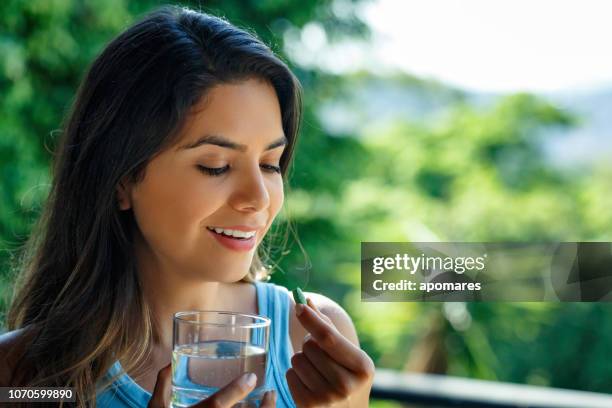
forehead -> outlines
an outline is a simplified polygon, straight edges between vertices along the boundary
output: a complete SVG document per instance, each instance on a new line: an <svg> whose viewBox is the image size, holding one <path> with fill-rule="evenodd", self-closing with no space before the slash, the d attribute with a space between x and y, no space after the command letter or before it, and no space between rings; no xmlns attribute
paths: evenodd
<svg viewBox="0 0 612 408"><path fill-rule="evenodd" d="M283 135L281 111L276 93L271 84L266 81L258 79L249 79L239 82L215 85L204 96L192 109L190 113L186 118L180 136L179 146L194 142L204 134L217 134L244 144L264 143Z"/></svg>

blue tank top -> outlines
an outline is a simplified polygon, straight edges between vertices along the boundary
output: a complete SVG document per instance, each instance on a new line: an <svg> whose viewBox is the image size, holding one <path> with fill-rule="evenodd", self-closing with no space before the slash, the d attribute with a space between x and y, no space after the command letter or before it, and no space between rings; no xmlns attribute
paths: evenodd
<svg viewBox="0 0 612 408"><path fill-rule="evenodd" d="M290 292L285 288L272 283L260 282L255 282L257 298L258 313L271 319L269 351L266 367L265 389L276 389L278 408L296 408L286 381L285 373L291 366L290 360L294 353L289 333ZM118 379L110 387L98 393L96 397L96 406L102 408L146 408L152 394L143 388L124 372L118 360L117 360L106 374L107 377L122 373Z"/></svg>

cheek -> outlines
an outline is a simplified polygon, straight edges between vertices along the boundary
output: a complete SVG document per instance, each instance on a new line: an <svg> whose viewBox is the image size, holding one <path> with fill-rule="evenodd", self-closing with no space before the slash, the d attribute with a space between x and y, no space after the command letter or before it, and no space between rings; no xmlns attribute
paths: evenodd
<svg viewBox="0 0 612 408"><path fill-rule="evenodd" d="M268 226L270 225L282 207L284 200L284 189L283 182L281 177L274 177L274 178L267 180L267 187L269 198L269 206L267 210L268 214Z"/></svg>
<svg viewBox="0 0 612 408"><path fill-rule="evenodd" d="M278 181L272 186L270 194L270 211L272 216L275 217L282 207L284 200L284 188L282 180Z"/></svg>
<svg viewBox="0 0 612 408"><path fill-rule="evenodd" d="M260 241L270 228L274 220L282 208L284 201L284 190L282 180L279 182L271 183L269 188L270 204L268 211L268 221L265 230L260 239Z"/></svg>
<svg viewBox="0 0 612 408"><path fill-rule="evenodd" d="M194 171L177 173L174 166L158 167L152 166L145 179L134 192L134 212L143 235L151 244L159 249L174 252L187 249L196 243L202 233L202 220L215 211L220 195L219 186L211 186L212 181ZM215 191L219 193L215 194L210 193Z"/></svg>

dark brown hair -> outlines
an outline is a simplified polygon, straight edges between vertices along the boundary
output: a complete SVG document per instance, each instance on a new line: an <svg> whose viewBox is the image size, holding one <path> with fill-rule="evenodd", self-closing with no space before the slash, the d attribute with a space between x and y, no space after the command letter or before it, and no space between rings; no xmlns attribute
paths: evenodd
<svg viewBox="0 0 612 408"><path fill-rule="evenodd" d="M54 161L52 187L42 215L32 232L22 259L14 297L7 318L9 330L32 328L33 337L20 361L20 367L27 367L27 374L20 385L74 386L78 406L94 402L97 383L117 359L121 359L127 372L138 367L147 359L155 329L149 309L142 292L133 255L131 229L134 221L132 212L118 210L116 191L121 178L127 177L134 182L142 180L143 172L150 159L176 141L177 134L190 110L213 86L256 77L268 81L275 89L281 109L282 125L288 141L280 163L285 182L297 139L301 113L301 92L299 83L285 63L254 35L220 18L178 6L164 6L145 16L111 41L92 64L80 86L70 111L64 121L62 138ZM257 254L245 280L250 281L266 277L267 271Z"/></svg>

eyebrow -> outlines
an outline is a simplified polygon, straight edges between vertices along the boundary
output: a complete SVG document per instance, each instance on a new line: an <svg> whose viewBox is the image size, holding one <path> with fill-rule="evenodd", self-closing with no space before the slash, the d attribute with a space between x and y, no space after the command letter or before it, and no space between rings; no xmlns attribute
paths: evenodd
<svg viewBox="0 0 612 408"><path fill-rule="evenodd" d="M206 144L210 144L243 152L247 151L247 145L242 144L238 144L221 135L210 134L206 134L194 142L189 143L178 148L178 150L184 150L196 148ZM265 150L269 150L289 144L287 139L284 135L279 138L268 145Z"/></svg>

